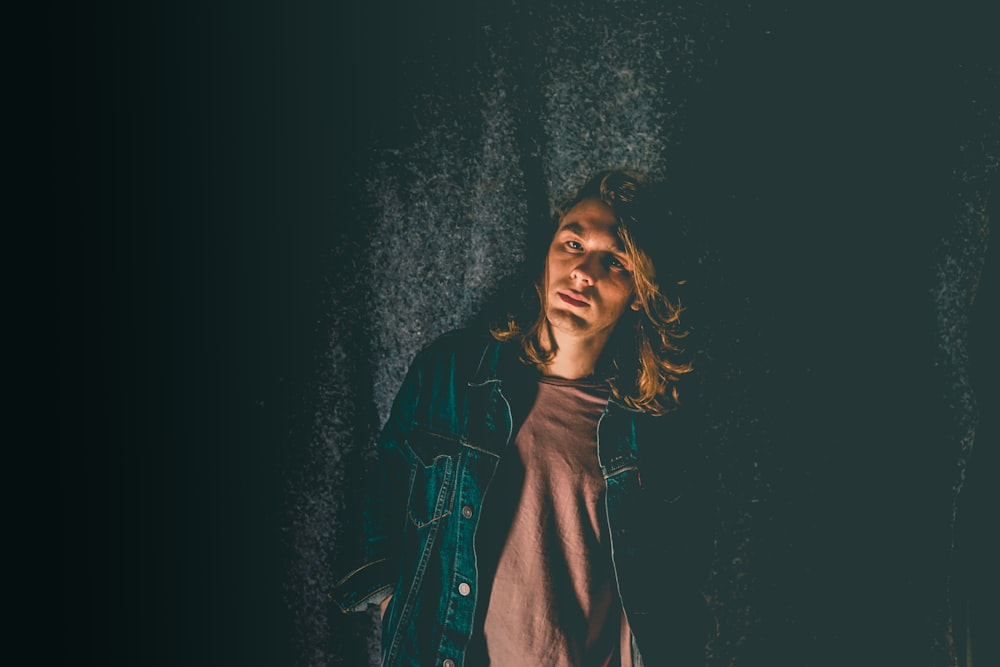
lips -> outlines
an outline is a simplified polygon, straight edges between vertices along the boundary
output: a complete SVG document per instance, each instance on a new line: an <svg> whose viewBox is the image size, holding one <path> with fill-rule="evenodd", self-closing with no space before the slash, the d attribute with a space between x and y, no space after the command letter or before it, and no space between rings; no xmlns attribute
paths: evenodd
<svg viewBox="0 0 1000 667"><path fill-rule="evenodd" d="M566 303L572 306L577 307L588 307L591 305L589 303L583 300L574 297L567 293L560 291L556 292L560 298Z"/></svg>

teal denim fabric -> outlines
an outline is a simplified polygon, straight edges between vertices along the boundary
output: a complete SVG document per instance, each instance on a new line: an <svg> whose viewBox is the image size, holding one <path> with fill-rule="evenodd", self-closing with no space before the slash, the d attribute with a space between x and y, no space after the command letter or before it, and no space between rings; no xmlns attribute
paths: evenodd
<svg viewBox="0 0 1000 667"><path fill-rule="evenodd" d="M378 460L371 472L376 492L366 499L364 533L358 563L335 586L331 596L343 611L357 611L393 595L382 624L383 666L463 666L474 626L480 587L475 543L482 507L498 464L513 435L515 415L504 389L530 379L535 372L518 361L518 348L462 331L441 336L417 355L394 402L391 413L377 443ZM694 507L691 502L703 490L693 486L697 447L678 439L684 428L658 428L670 424L672 415L654 418L611 399L598 425L598 461L607 483L606 504L616 582L638 653L635 664L703 664L704 602L698 592L699 574L707 568L705 505ZM640 452L645 458L640 473Z"/></svg>

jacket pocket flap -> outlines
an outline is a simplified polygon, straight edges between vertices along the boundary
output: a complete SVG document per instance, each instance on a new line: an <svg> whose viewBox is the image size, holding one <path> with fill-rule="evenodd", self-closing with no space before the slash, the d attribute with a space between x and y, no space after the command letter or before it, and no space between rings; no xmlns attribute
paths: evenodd
<svg viewBox="0 0 1000 667"><path fill-rule="evenodd" d="M423 428L415 428L407 439L407 444L417 459L421 461L424 466L429 467L433 465L436 458L443 456L455 457L459 454L461 447L461 440L455 436L443 434Z"/></svg>

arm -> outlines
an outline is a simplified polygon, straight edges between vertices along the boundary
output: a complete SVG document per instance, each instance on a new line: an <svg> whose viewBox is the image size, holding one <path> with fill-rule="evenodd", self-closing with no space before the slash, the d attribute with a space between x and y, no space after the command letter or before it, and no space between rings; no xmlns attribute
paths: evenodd
<svg viewBox="0 0 1000 667"><path fill-rule="evenodd" d="M397 557L402 534L409 475L413 464L405 443L410 433L421 384L420 358L419 354L411 367L395 399L388 419L376 442L376 456L369 457L363 473L365 496L363 506L361 539L348 535L345 541L351 545L338 569L347 573L336 582L330 596L343 612L362 611L375 604L386 607L397 578Z"/></svg>

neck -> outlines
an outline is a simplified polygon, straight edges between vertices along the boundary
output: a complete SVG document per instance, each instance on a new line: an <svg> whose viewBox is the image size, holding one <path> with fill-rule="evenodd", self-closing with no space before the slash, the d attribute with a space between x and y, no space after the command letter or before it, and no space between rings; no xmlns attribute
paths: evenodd
<svg viewBox="0 0 1000 667"><path fill-rule="evenodd" d="M580 337L565 334L548 325L539 330L541 342L546 349L554 347L556 351L553 358L541 368L544 375L573 380L584 378L594 374L598 360L611 333L610 329L599 334Z"/></svg>

